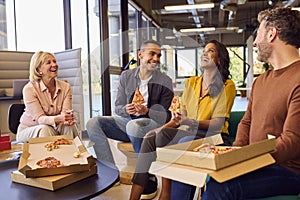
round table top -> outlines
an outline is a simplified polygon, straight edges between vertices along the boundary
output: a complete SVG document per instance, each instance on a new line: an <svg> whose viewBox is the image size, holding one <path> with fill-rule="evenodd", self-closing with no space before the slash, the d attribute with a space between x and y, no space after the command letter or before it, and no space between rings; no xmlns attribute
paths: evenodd
<svg viewBox="0 0 300 200"><path fill-rule="evenodd" d="M27 199L58 200L62 199L64 200L71 199L69 200L80 199L89 199L94 197L104 192L114 185L117 181L119 176L118 170L110 168L102 162L96 161L98 170L97 174L94 175L54 191L47 190L35 187L17 183L12 182L11 177L11 172L18 169L18 164L19 160L12 160L8 161L0 162L0 199L4 198L12 200Z"/></svg>

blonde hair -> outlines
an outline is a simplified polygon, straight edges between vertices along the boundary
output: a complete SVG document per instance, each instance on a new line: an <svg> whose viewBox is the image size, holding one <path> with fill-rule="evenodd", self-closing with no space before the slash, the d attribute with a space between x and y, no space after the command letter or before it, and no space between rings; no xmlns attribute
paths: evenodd
<svg viewBox="0 0 300 200"><path fill-rule="evenodd" d="M30 73L29 77L30 81L37 81L41 80L42 75L39 73L37 69L43 64L45 63L48 56L56 57L55 56L55 55L51 53L47 52L39 51L35 53L34 53L32 57L31 56L30 67Z"/></svg>

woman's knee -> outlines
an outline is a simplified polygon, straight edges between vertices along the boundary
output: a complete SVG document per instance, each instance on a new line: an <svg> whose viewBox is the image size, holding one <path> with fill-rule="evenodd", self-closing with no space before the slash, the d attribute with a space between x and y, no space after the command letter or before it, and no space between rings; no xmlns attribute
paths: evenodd
<svg viewBox="0 0 300 200"><path fill-rule="evenodd" d="M53 127L48 125L41 125L40 128L38 136L39 135L38 137L53 136L57 134L57 133Z"/></svg>
<svg viewBox="0 0 300 200"><path fill-rule="evenodd" d="M72 135L73 139L74 138L77 136L79 136L80 137L78 128L77 127L75 124L71 126L63 124L61 124L57 127L56 132L57 130L58 134L63 135Z"/></svg>

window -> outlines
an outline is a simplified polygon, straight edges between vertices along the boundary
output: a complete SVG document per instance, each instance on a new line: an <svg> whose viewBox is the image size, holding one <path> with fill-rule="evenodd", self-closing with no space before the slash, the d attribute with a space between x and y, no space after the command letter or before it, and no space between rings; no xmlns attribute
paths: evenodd
<svg viewBox="0 0 300 200"><path fill-rule="evenodd" d="M120 16L120 1L115 1L111 0L107 2L109 2L108 9L109 32L109 37L110 61L110 65L113 66L121 67L122 51L122 38ZM117 95L117 91L119 79L119 75L111 74L110 75L110 84L111 106L111 110L112 114L114 114L115 108L115 100Z"/></svg>
<svg viewBox="0 0 300 200"><path fill-rule="evenodd" d="M240 86L242 86L244 80L245 66L247 70L248 68L248 67L246 63L243 58L244 58L244 47L227 47L228 53L229 51L230 63L230 72L232 80L234 81L237 87Z"/></svg>
<svg viewBox="0 0 300 200"><path fill-rule="evenodd" d="M129 59L130 61L133 57L136 61L138 59L137 54L138 54L137 43L137 15L138 11L130 4L128 6L129 27L128 33L129 37Z"/></svg>
<svg viewBox="0 0 300 200"><path fill-rule="evenodd" d="M16 50L21 51L38 51L40 50L54 52L65 50L64 26L63 5L63 1L59 0L28 0L24 1L15 1L15 7L16 11L15 15L16 37Z"/></svg>
<svg viewBox="0 0 300 200"><path fill-rule="evenodd" d="M183 78L197 75L197 59L196 57L197 53L197 49L175 49L175 64L176 78Z"/></svg>

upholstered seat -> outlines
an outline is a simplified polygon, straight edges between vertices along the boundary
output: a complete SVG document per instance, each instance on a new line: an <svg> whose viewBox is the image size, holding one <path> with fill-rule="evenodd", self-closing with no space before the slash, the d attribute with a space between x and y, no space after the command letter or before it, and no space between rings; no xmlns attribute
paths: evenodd
<svg viewBox="0 0 300 200"><path fill-rule="evenodd" d="M25 105L20 103L21 104L11 104L8 109L8 123L9 129L12 133L17 134L17 130L20 123L20 118L22 115L24 111L25 107Z"/></svg>

